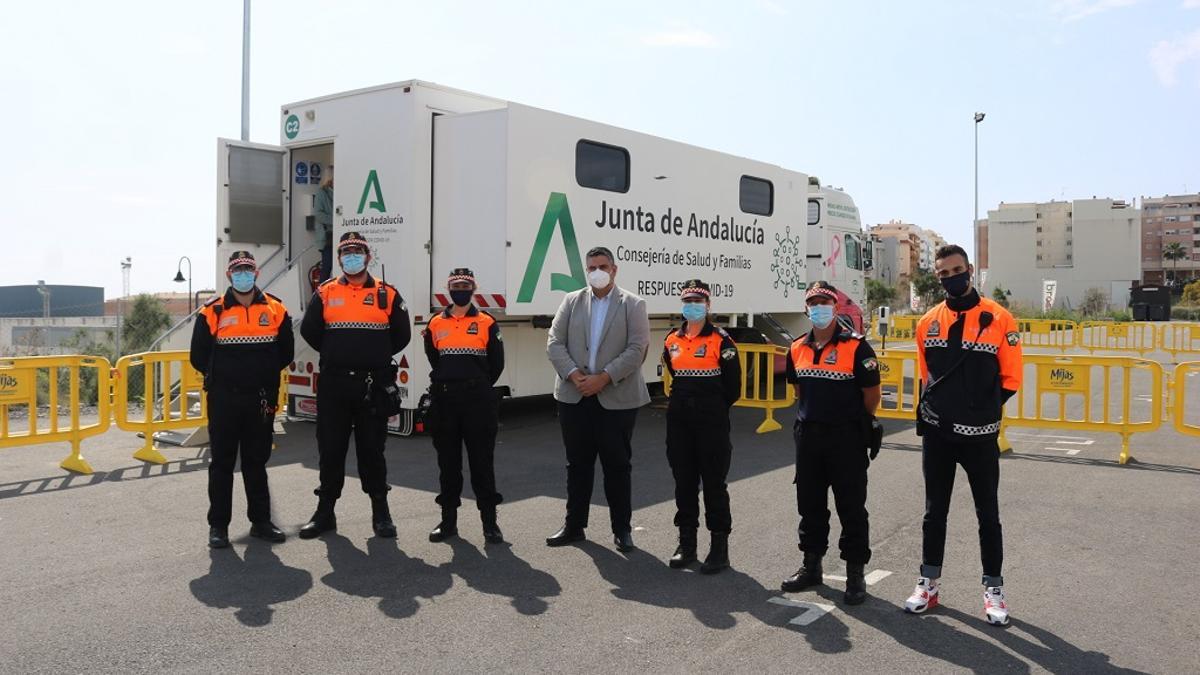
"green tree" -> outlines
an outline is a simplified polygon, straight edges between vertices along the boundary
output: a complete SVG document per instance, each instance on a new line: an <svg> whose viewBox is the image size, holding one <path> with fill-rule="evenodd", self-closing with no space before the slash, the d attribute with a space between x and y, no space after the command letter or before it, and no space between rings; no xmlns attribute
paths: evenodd
<svg viewBox="0 0 1200 675"><path fill-rule="evenodd" d="M1182 259L1188 257L1188 252L1182 243L1174 242L1167 245L1163 248L1163 258L1173 262L1172 271L1172 280L1177 279L1177 262Z"/></svg>
<svg viewBox="0 0 1200 675"><path fill-rule="evenodd" d="M992 292L992 299L1003 307L1008 308L1010 304L1009 299L1011 296L1011 291L1006 289L999 285L996 285Z"/></svg>
<svg viewBox="0 0 1200 675"><path fill-rule="evenodd" d="M79 328L71 337L63 340L62 346L70 349L71 353L106 358L112 365L117 359L115 352L114 335L112 331L105 331L104 339L96 340L96 333ZM80 401L85 405L96 405L98 401L98 390L97 371L92 368L81 368L79 372L80 382ZM69 374L63 368L59 374L61 392L67 392L69 387Z"/></svg>
<svg viewBox="0 0 1200 675"><path fill-rule="evenodd" d="M171 324L170 316L163 307L163 301L143 293L135 298L125 321L122 336L122 355L145 351Z"/></svg>
<svg viewBox="0 0 1200 675"><path fill-rule="evenodd" d="M866 299L869 311L873 312L877 307L886 306L890 307L897 297L897 289L881 281L872 279L866 279Z"/></svg>
<svg viewBox="0 0 1200 675"><path fill-rule="evenodd" d="M1181 304L1192 306L1200 306L1200 280L1196 280L1186 285L1184 288L1181 300Z"/></svg>
<svg viewBox="0 0 1200 675"><path fill-rule="evenodd" d="M918 270L912 277L911 282L923 306L928 307L940 302L944 298L944 293L940 282L934 274L927 270Z"/></svg>

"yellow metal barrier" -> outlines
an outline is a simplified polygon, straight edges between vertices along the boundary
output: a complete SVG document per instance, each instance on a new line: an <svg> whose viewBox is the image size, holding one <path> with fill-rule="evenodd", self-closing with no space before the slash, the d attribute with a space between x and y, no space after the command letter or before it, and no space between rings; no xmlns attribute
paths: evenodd
<svg viewBox="0 0 1200 675"><path fill-rule="evenodd" d="M105 358L73 355L32 357L0 359L0 448L54 442L70 442L72 453L59 464L62 469L90 475L94 471L81 455L80 444L83 439L103 433L108 429L111 420L109 383L110 365ZM96 396L97 422L84 424L80 420L80 405L91 405L91 395ZM24 408L26 415L25 429L13 429L13 422L10 418L14 407ZM60 420L61 388L65 388L69 415L69 426L64 427ZM38 418L39 404L47 407L47 426L41 429Z"/></svg>
<svg viewBox="0 0 1200 675"><path fill-rule="evenodd" d="M1158 339L1157 346L1159 350L1171 353L1173 360L1180 354L1200 354L1200 323L1182 323L1172 322L1161 324L1158 329Z"/></svg>
<svg viewBox="0 0 1200 675"><path fill-rule="evenodd" d="M883 397L876 413L876 417L893 419L916 420L917 387L920 379L917 361L917 352L910 350L888 350L877 354Z"/></svg>
<svg viewBox="0 0 1200 675"><path fill-rule="evenodd" d="M1119 462L1124 465L1130 460L1129 439L1132 434L1153 431L1161 425L1162 410L1163 372L1160 364L1154 361L1132 357L1026 355L1022 358L1026 369L1023 387L1006 408L1004 424L1010 426L1118 433L1123 439ZM1150 399L1146 404L1148 411L1135 420L1132 409L1134 402L1132 383L1136 373L1150 379ZM1081 414L1068 415L1068 406L1080 405Z"/></svg>
<svg viewBox="0 0 1200 675"><path fill-rule="evenodd" d="M1079 325L1072 321L1045 319L1017 319L1023 345L1027 347L1052 348L1064 351L1075 346L1080 334Z"/></svg>
<svg viewBox="0 0 1200 675"><path fill-rule="evenodd" d="M1157 327L1153 323L1139 322L1085 322L1080 325L1078 346L1092 353L1099 351L1117 351L1136 352L1143 355L1155 351L1158 334Z"/></svg>
<svg viewBox="0 0 1200 675"><path fill-rule="evenodd" d="M136 354L123 357L117 361L114 371L113 411L116 425L123 430L142 432L145 440L145 445L132 456L137 459L163 465L168 460L154 446L154 433L167 430L193 428L207 425L206 397L203 392L203 377L190 366L188 351L166 351ZM190 401L193 395L198 396L199 406L194 409ZM140 414L134 408L137 403L139 390L142 404ZM173 398L177 405L172 409ZM179 384L173 391L173 383Z"/></svg>
<svg viewBox="0 0 1200 675"><path fill-rule="evenodd" d="M1200 380L1200 361L1191 361L1177 365L1174 372L1172 411L1173 424L1176 431L1182 434L1194 436L1200 436L1200 419L1194 424L1185 416L1188 380L1190 376L1197 376ZM1200 406L1193 406L1199 411ZM1199 380L1196 387L1200 387Z"/></svg>
<svg viewBox="0 0 1200 675"><path fill-rule="evenodd" d="M892 315L889 320L888 340L910 340L914 339L916 323L922 317L915 315ZM879 323L877 319L873 321L870 336L873 340L877 340L881 339L878 331L879 327Z"/></svg>
<svg viewBox="0 0 1200 675"><path fill-rule="evenodd" d="M755 432L762 433L779 430L783 426L773 418L774 410L791 406L795 400L794 389L782 379L782 359L786 358L787 348L772 344L738 344L740 363L743 375L741 396L735 406L761 409L765 410L765 418ZM671 385L670 372L664 368L663 375L664 393L669 396Z"/></svg>

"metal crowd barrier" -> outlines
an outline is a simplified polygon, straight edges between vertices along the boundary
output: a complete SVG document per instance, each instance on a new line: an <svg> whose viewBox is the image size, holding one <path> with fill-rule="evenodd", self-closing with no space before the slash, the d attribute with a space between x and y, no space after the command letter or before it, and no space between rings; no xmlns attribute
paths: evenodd
<svg viewBox="0 0 1200 675"><path fill-rule="evenodd" d="M1023 345L1027 347L1052 348L1064 351L1075 346L1079 336L1079 325L1072 321L1044 319L1018 319L1017 323Z"/></svg>
<svg viewBox="0 0 1200 675"><path fill-rule="evenodd" d="M1200 377L1200 361L1192 361L1178 364L1175 369L1173 382L1171 414L1175 430L1182 434L1193 436L1200 436L1200 420L1191 421L1185 414L1187 407L1187 388L1189 377L1194 376ZM1200 411L1200 405L1194 405L1193 410ZM1196 385L1200 389L1200 381Z"/></svg>
<svg viewBox="0 0 1200 675"><path fill-rule="evenodd" d="M1122 447L1118 460L1123 465L1131 459L1129 443L1131 434L1155 431L1161 425L1163 405L1163 371L1160 364L1151 360L1120 356L1070 356L1024 355L1025 380L1021 389L1005 408L1005 426L1118 433L1122 439ZM1146 409L1135 416L1133 409L1135 399L1132 388L1135 374L1150 378L1149 401L1139 400ZM1068 415L1068 406L1080 402L1082 415Z"/></svg>
<svg viewBox="0 0 1200 675"><path fill-rule="evenodd" d="M140 432L145 438L145 445L132 455L135 459L163 465L169 460L154 447L154 433L161 431L207 426L206 398L203 393L203 377L190 366L188 351L175 351L151 352L125 356L118 360L114 369L113 410L116 425L123 430Z"/></svg>
<svg viewBox="0 0 1200 675"><path fill-rule="evenodd" d="M1158 329L1158 338L1157 345L1159 350L1170 353L1173 359L1177 358L1179 354L1200 354L1200 323L1177 323L1173 322L1160 325Z"/></svg>
<svg viewBox="0 0 1200 675"><path fill-rule="evenodd" d="M1097 351L1122 351L1135 352L1142 355L1155 351L1159 338L1159 332L1154 324L1143 322L1103 322L1092 321L1080 323L1079 338L1076 345L1093 353Z"/></svg>
<svg viewBox="0 0 1200 675"><path fill-rule="evenodd" d="M110 363L102 357L72 355L11 358L0 359L0 448L54 442L70 442L72 452L60 464L60 468L84 474L93 474L93 469L81 455L80 446L83 439L104 433L110 425ZM98 421L84 424L81 420L81 405L91 405L94 395ZM62 388L66 389L65 402L68 406L69 424L65 425L61 421ZM26 416L24 425L14 424L13 408L23 408ZM46 427L42 427L38 419L40 406L45 406L47 413Z"/></svg>

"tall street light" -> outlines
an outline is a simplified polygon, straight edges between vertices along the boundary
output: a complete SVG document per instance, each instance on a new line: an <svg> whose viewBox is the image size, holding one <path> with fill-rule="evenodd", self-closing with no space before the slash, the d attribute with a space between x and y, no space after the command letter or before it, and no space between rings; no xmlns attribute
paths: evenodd
<svg viewBox="0 0 1200 675"><path fill-rule="evenodd" d="M182 265L183 261L187 261L189 268L189 272L186 279L188 286L189 316L194 310L192 298L192 264L189 257L183 255L177 264L177 273L174 279L175 282L182 282L186 280L182 274Z"/></svg>
<svg viewBox="0 0 1200 675"><path fill-rule="evenodd" d="M980 260L980 235L978 223L978 127L985 117L985 113L977 111L974 115L974 147L975 152L974 161L974 211L973 216L974 252L974 257L976 268L976 284L978 287L981 275Z"/></svg>

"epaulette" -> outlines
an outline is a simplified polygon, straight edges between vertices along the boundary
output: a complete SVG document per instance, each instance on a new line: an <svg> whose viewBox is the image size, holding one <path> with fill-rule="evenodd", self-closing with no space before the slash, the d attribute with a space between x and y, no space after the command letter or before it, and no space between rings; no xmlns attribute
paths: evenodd
<svg viewBox="0 0 1200 675"><path fill-rule="evenodd" d="M732 339L725 329L719 326L714 326L715 330L721 337L725 338Z"/></svg>
<svg viewBox="0 0 1200 675"><path fill-rule="evenodd" d="M324 281L319 284L318 288L323 287L331 283L335 283L337 281L337 277L330 277L330 278Z"/></svg>
<svg viewBox="0 0 1200 675"><path fill-rule="evenodd" d="M264 291L263 292L264 296L265 296L278 302L282 303L282 300L278 297L271 293Z"/></svg>
<svg viewBox="0 0 1200 675"><path fill-rule="evenodd" d="M214 304L222 300L224 296L222 295L214 295L213 297L206 301L204 306L209 306Z"/></svg>

